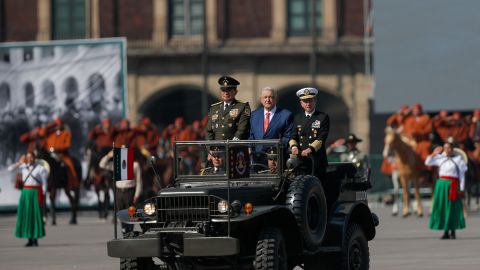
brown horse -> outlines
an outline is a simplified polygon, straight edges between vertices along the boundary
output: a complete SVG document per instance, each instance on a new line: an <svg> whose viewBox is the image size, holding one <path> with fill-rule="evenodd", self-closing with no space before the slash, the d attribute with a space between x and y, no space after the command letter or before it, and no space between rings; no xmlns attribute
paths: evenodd
<svg viewBox="0 0 480 270"><path fill-rule="evenodd" d="M475 149L471 152L469 152L468 165L468 169L465 176L465 180L466 202L466 206L470 207L471 199L475 188L476 201L476 205L475 209L478 210L480 206L480 147L480 141L475 144Z"/></svg>
<svg viewBox="0 0 480 270"><path fill-rule="evenodd" d="M414 150L414 142L411 142L408 138L402 137L391 128L387 128L385 131L386 135L384 140L386 148L394 153L396 167L398 171L401 186L403 190L403 209L402 211L403 217L410 215L410 206L409 202L410 198L409 185L409 181L413 181L415 200L416 202L414 212L419 216L423 216L423 209L420 196L419 186L422 175L420 168L424 167L421 159Z"/></svg>
<svg viewBox="0 0 480 270"><path fill-rule="evenodd" d="M99 163L102 157L107 154L110 149L101 149L99 152L94 149L88 149L87 153L88 167L88 173L87 178L85 183L88 189L93 183L95 192L97 196L98 201L97 210L99 215L99 219L107 219L110 207L110 191L113 187L112 173L99 167Z"/></svg>
<svg viewBox="0 0 480 270"><path fill-rule="evenodd" d="M79 201L79 179L75 179L78 183L68 183L68 176L67 167L62 160L57 154L49 152L40 147L37 151L37 157L44 160L49 164L50 172L47 183L47 187L51 204L49 209L52 216L52 225L56 225L56 203L57 189L62 188L67 196L70 203L71 215L70 224L77 224L77 210ZM80 164L74 159L74 165L78 176L81 177Z"/></svg>

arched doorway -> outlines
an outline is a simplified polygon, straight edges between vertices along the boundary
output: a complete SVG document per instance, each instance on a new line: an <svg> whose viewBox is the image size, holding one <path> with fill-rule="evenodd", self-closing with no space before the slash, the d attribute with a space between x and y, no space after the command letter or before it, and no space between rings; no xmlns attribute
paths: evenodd
<svg viewBox="0 0 480 270"><path fill-rule="evenodd" d="M319 89L319 93L317 96L317 109L328 114L330 119L330 130L327 144L341 137L346 137L349 131L349 118L348 113L349 109L341 98L328 93ZM296 95L296 91L305 86L291 86L278 91L278 106L289 110L296 114L302 111L302 108L300 107L299 100Z"/></svg>
<svg viewBox="0 0 480 270"><path fill-rule="evenodd" d="M10 104L11 100L10 86L6 83L2 83L0 86L0 109L4 109L5 108Z"/></svg>
<svg viewBox="0 0 480 270"><path fill-rule="evenodd" d="M25 104L27 108L33 108L35 105L35 101L34 88L32 84L32 83L29 82L25 84L24 88L25 100Z"/></svg>
<svg viewBox="0 0 480 270"><path fill-rule="evenodd" d="M146 100L139 108L139 114L149 117L158 127L162 128L174 122L176 117L184 117L187 124L195 120L199 120L205 116L202 113L202 106L201 102L202 98L202 88L190 85L178 85L157 92L148 98ZM209 105L217 101L218 99L208 93L208 103Z"/></svg>

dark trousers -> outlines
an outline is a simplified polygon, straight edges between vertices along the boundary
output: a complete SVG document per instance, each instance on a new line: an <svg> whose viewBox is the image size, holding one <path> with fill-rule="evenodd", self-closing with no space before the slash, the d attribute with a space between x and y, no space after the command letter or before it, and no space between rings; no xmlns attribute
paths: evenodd
<svg viewBox="0 0 480 270"><path fill-rule="evenodd" d="M131 206L133 205L133 200L135 192L135 187L131 188L124 189L116 188L116 207L117 211L124 209L126 209ZM133 231L133 225L129 224L122 223L122 229L123 233Z"/></svg>

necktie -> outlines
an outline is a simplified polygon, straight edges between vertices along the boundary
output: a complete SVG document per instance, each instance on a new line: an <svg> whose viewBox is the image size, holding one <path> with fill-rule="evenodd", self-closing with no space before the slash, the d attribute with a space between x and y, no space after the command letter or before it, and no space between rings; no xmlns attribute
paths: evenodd
<svg viewBox="0 0 480 270"><path fill-rule="evenodd" d="M311 115L306 115L306 118L309 119L311 118Z"/></svg>
<svg viewBox="0 0 480 270"><path fill-rule="evenodd" d="M225 103L224 107L224 111L226 111L229 105L228 103Z"/></svg>
<svg viewBox="0 0 480 270"><path fill-rule="evenodd" d="M270 112L266 112L266 113L264 121L264 131L265 133L268 127L269 123Z"/></svg>

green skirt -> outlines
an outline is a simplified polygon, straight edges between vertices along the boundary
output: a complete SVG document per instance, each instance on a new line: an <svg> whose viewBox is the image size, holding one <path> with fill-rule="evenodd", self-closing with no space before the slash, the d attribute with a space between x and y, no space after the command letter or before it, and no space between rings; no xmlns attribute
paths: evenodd
<svg viewBox="0 0 480 270"><path fill-rule="evenodd" d="M453 201L448 200L448 197L450 185L451 180L438 179L435 186L433 198L432 212L430 218L429 224L429 228L433 230L451 230L464 229L466 225L465 224L465 220L463 212L463 206L462 199L458 195L458 199Z"/></svg>
<svg viewBox="0 0 480 270"><path fill-rule="evenodd" d="M18 207L17 212L17 220L16 225L15 236L19 238L29 238L37 239L45 236L45 229L41 209L38 202L38 193L36 189L28 188L22 189Z"/></svg>

